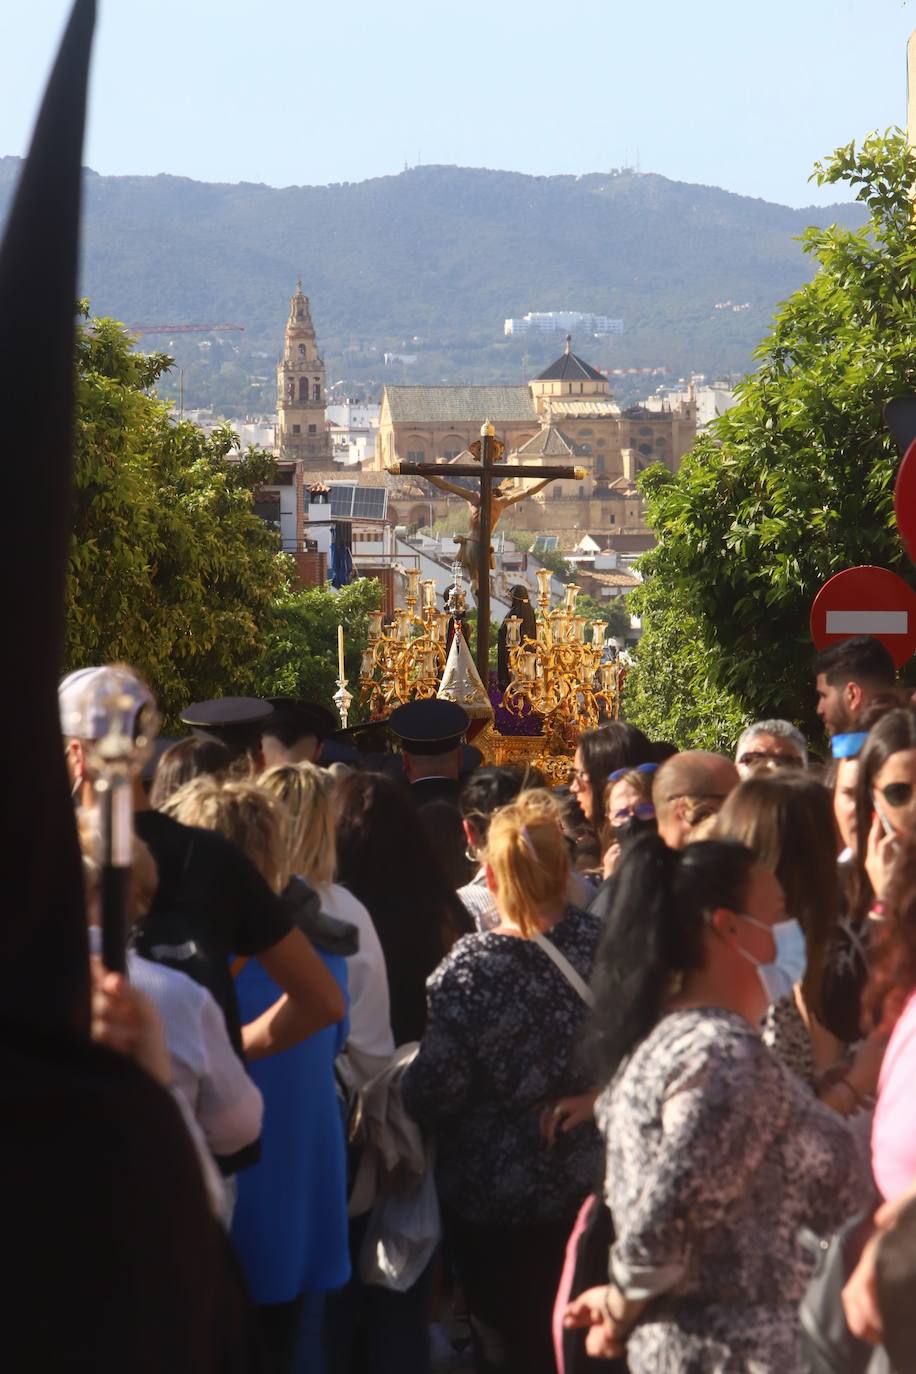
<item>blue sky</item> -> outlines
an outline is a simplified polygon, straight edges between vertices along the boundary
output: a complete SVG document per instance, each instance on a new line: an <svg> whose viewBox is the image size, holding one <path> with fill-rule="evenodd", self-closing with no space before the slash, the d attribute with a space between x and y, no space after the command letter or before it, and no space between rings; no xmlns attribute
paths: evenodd
<svg viewBox="0 0 916 1374"><path fill-rule="evenodd" d="M638 162L641 169L799 206L837 198L807 183L813 162L840 144L905 120L905 43L916 22L916 0L699 0L692 6L664 0L353 0L334 5L290 0L101 0L85 162L107 175L171 173L203 180L317 184L391 174L419 161L494 167L539 174L591 172ZM52 52L69 7L67 0L10 0L0 8L0 155L23 153Z"/></svg>

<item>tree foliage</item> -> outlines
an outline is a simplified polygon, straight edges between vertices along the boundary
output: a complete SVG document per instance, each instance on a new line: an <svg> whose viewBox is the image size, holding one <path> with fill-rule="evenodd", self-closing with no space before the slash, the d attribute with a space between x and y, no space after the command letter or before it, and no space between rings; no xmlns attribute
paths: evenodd
<svg viewBox="0 0 916 1374"><path fill-rule="evenodd" d="M630 615L626 596L605 600L599 600L586 593L580 593L577 598L576 613L587 617L589 623L600 620L604 622L609 636L623 640L630 629Z"/></svg>
<svg viewBox="0 0 916 1374"><path fill-rule="evenodd" d="M337 625L343 624L345 632L345 667L354 701L350 720L360 720L356 699L362 653L367 643L367 615L381 605L381 586L377 580L359 579L337 591L316 588L282 594L271 606L264 624L266 647L254 670L253 687L257 694L296 696L329 705L337 685Z"/></svg>
<svg viewBox="0 0 916 1374"><path fill-rule="evenodd" d="M187 406L211 404L230 416L273 407L275 380L271 364L281 339L295 267L302 259L303 225L309 225L307 287L330 379L345 378L360 392L397 382L523 382L541 372L562 348L562 336L503 336L504 317L572 306L624 319L625 335L576 340L576 350L597 366L616 368L668 366L674 379L691 368L714 374L745 370L773 306L806 278L807 265L794 238L810 222L862 222L858 205L794 209L712 188L629 171L540 177L490 169L422 165L396 175L343 185L286 187L196 182L186 178L84 175L83 282L101 314L150 323L178 320L239 322L246 329L203 340L194 334L175 336ZM19 160L0 158L0 220L12 195ZM615 381L620 402L640 399L647 379L633 376ZM385 350L419 356L416 365L383 364ZM250 385L222 373L226 363L241 368Z"/></svg>
<svg viewBox="0 0 916 1374"><path fill-rule="evenodd" d="M119 324L97 318L78 330L74 521L67 597L68 667L123 659L139 668L155 687L165 716L172 716L191 700L248 689L264 643L266 622L276 597L288 591L289 571L277 539L253 510L252 493L272 473L273 459L255 450L228 461L239 442L227 428L208 438L191 423L174 424L166 408L147 391L170 364L167 356L137 354Z"/></svg>
<svg viewBox="0 0 916 1374"><path fill-rule="evenodd" d="M698 438L676 476L654 467L641 482L658 545L641 563L648 580L633 596L633 607L643 617L644 634L627 687L626 713L650 733L689 747L730 747L743 722L780 714L816 732L808 619L812 599L826 578L852 564L874 563L914 580L894 525L891 495L899 458L882 422L881 407L889 397L916 388L916 240L910 191L916 181L916 159L899 130L839 149L814 172L818 183L849 182L870 216L862 230L809 228L803 236L803 249L820 264L815 277L784 302L758 351L759 369L740 386L738 404Z"/></svg>

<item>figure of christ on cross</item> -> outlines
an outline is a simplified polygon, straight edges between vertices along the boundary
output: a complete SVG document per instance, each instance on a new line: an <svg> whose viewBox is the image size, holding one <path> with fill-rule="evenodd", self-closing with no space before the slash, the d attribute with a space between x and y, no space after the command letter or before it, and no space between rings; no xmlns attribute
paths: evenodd
<svg viewBox="0 0 916 1374"><path fill-rule="evenodd" d="M459 562L470 583L476 601L479 595L479 577L481 565L493 568L492 548L485 562L481 557L481 493L459 485L431 472L426 479L441 490L460 497L470 504L470 534L466 537L458 536L460 548ZM548 477L529 487L522 487L519 482L501 483L493 488L490 503L490 529L491 537L502 512L526 497L534 496L555 479Z"/></svg>
<svg viewBox="0 0 916 1374"><path fill-rule="evenodd" d="M470 575L478 610L478 623L476 663L482 682L486 685L489 671L490 574L492 557L491 532L503 511L520 500L541 490L550 482L557 479L583 480L586 476L584 468L568 466L545 466L530 468L515 464L501 464L495 467L505 446L495 438L492 424L488 421L482 426L480 439L469 446L471 455L478 460L479 465L451 464L448 470L452 477L471 477L478 481L478 490L467 489L445 479L433 464L399 463L387 466L387 471L395 475L422 476L438 487L467 501L471 507L471 535L463 544L461 562ZM494 477L519 479L517 484L494 483ZM533 480L534 486L521 488L520 483Z"/></svg>

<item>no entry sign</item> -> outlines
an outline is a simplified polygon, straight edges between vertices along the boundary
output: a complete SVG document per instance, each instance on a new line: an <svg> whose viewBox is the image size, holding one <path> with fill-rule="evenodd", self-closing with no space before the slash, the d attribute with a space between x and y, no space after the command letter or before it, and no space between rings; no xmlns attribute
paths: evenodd
<svg viewBox="0 0 916 1374"><path fill-rule="evenodd" d="M896 519L901 539L912 560L916 561L916 439L908 447L899 468L895 486L894 502Z"/></svg>
<svg viewBox="0 0 916 1374"><path fill-rule="evenodd" d="M834 643L856 635L872 635L885 645L898 668L908 661L916 651L916 593L903 579L886 569L872 566L861 566L842 571L828 580L817 595L811 609L810 626L813 641L819 651Z"/></svg>

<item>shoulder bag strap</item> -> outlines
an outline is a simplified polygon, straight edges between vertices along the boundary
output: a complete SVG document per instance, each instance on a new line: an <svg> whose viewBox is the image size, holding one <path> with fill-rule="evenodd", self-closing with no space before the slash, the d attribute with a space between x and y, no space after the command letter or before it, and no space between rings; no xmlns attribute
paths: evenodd
<svg viewBox="0 0 916 1374"><path fill-rule="evenodd" d="M543 933L533 936L533 943L537 944L551 960L571 987L575 990L583 1002L591 1008L594 1004L594 999L592 991L569 961L562 953Z"/></svg>

